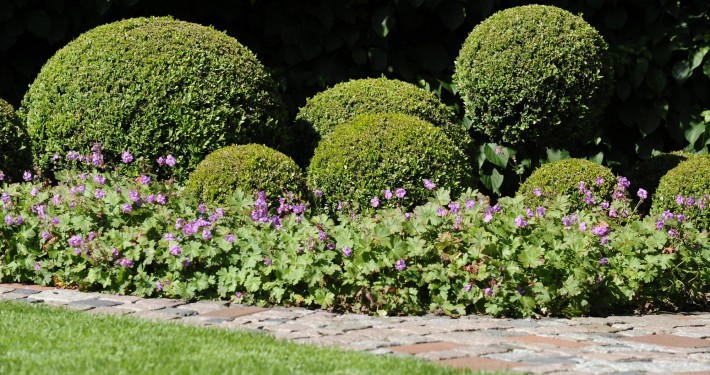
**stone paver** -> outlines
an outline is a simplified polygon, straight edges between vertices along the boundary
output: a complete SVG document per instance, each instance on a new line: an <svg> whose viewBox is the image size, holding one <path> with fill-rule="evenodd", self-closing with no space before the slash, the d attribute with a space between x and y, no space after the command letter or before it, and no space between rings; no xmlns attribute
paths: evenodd
<svg viewBox="0 0 710 375"><path fill-rule="evenodd" d="M266 308L230 303L226 301L202 301L194 302L92 293L20 284L0 284L0 300L60 306L93 314L127 315L150 320L179 322L185 324L269 334L277 338L294 342L338 347L380 355L413 356L442 365L479 370L507 370L515 372L538 374L679 374L710 375L710 313L706 312L636 316L586 317L570 319L549 318L537 319L498 319L485 316L467 316L458 319L431 315L411 317L378 317L356 314L342 314L287 307Z"/></svg>

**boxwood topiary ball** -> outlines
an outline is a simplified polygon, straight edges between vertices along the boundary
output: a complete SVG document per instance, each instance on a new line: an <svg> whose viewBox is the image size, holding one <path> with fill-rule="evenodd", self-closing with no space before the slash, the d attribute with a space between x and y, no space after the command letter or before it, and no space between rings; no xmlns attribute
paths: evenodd
<svg viewBox="0 0 710 375"><path fill-rule="evenodd" d="M97 27L83 34L56 53L42 68L23 100L21 110L36 148L38 165L49 170L51 157L56 154L62 155L71 150L88 152L93 140L101 142L108 160L118 160L121 151L130 151L136 158L133 168L155 165L154 161L158 156L172 154L179 161L173 170L180 181L210 152L230 144L263 143L278 147L285 143L282 126L286 118L286 109L279 95L276 85L252 52L233 38L212 28L164 17L129 19Z"/></svg>
<svg viewBox="0 0 710 375"><path fill-rule="evenodd" d="M459 147L466 152L470 150L472 141L467 131L455 121L453 115L443 103L433 94L412 84L401 81L384 78L353 80L338 84L308 99L306 105L300 109L296 117L296 122L299 130L310 137L309 144L304 150L302 158L306 161L311 157L312 150L320 139L331 133L337 125L347 122L358 115L365 114L392 112L402 113L417 117L438 127Z"/></svg>
<svg viewBox="0 0 710 375"><path fill-rule="evenodd" d="M0 98L0 173L4 174L3 180L9 179L15 181L19 181L24 170L29 170L32 166L32 152L30 139L26 127L17 116L13 107L8 103Z"/></svg>
<svg viewBox="0 0 710 375"><path fill-rule="evenodd" d="M340 202L349 202L356 211L363 211L372 206L371 198L378 198L380 207L392 207L400 203L407 207L423 203L431 194L423 185L423 179L429 179L439 187L450 188L454 196L464 188L473 186L473 181L467 157L440 129L425 121L406 114L387 113L383 114L368 114L357 116L349 122L336 126L331 133L322 140L316 149L308 169L308 180L312 187L322 191L328 207L333 209ZM400 188L407 192L403 199L395 198L396 192ZM393 193L393 198L387 200L382 193L387 188Z"/></svg>
<svg viewBox="0 0 710 375"><path fill-rule="evenodd" d="M557 7L536 5L529 5L504 10L496 13L475 27L465 41L456 60L454 80L464 101L466 113L473 120L472 129L488 136L494 142L537 149L548 147L569 147L587 141L594 132L596 124L609 100L612 82L612 70L607 53L608 46L598 32L581 18Z"/></svg>
<svg viewBox="0 0 710 375"><path fill-rule="evenodd" d="M652 198L651 214L660 214L667 210L675 214L683 214L686 220L693 221L699 230L710 231L710 155L703 155L689 158L676 166L662 177L655 193Z"/></svg>
<svg viewBox="0 0 710 375"><path fill-rule="evenodd" d="M238 188L248 194L258 191L264 191L271 202L292 192L296 197L305 197L306 188L302 171L291 158L271 148L257 144L247 145L232 145L213 152L202 161L190 175L186 183L187 192L206 202L217 203L224 203L233 193Z"/></svg>
<svg viewBox="0 0 710 375"><path fill-rule="evenodd" d="M579 188L580 182L584 182L584 189L591 191L591 195L596 205L604 201L611 202L613 192L617 182L617 178L609 168L587 160L571 158L541 165L519 186L518 195L524 195L527 205L531 207L546 206L560 195L569 195L570 212L582 209L590 206L585 201L585 194L581 193Z"/></svg>

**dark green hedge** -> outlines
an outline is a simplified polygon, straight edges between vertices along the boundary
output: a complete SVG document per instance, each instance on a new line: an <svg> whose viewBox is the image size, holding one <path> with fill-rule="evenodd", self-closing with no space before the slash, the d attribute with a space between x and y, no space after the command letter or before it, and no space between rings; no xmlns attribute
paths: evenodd
<svg viewBox="0 0 710 375"><path fill-rule="evenodd" d="M4 100L0 98L0 172L4 175L3 180L10 180L19 181L24 171L32 169L32 152L30 139L26 127L17 116L14 108Z"/></svg>

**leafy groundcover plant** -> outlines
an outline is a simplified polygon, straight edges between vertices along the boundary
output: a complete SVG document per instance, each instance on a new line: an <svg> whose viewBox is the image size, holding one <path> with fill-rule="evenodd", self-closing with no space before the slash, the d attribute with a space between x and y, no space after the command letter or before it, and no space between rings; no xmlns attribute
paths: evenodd
<svg viewBox="0 0 710 375"><path fill-rule="evenodd" d="M525 207L523 198L503 198L495 205L472 189L455 199L428 180L420 182L432 193L428 203L407 211L400 207L376 209L365 216L342 209L332 216L321 213L318 200L310 204L280 199L278 207L270 206L262 192L254 198L238 191L221 207L206 206L186 195L173 181L157 182L153 176L123 177L120 169L107 171L95 166L81 166L58 174L60 180L56 186L44 184L26 171L24 183L3 185L0 194L0 280L127 294L201 299L220 298L261 305L277 304L392 315L434 312L456 315L482 313L498 316L571 316L653 311L660 309L708 309L706 294L710 279L710 246L707 232L701 232L681 216L668 211L657 217L637 218L624 191L629 182L620 177L614 202L591 203L579 211L570 211L570 196L561 196L545 207ZM125 152L122 160L127 163L132 159Z"/></svg>

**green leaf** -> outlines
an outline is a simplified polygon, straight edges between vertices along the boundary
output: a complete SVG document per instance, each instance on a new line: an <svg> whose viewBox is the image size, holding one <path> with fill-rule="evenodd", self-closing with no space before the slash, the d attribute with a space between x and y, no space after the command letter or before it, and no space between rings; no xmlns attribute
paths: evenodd
<svg viewBox="0 0 710 375"><path fill-rule="evenodd" d="M492 143L484 145L484 154L487 160L492 163L502 168L506 168L508 163L509 155L508 150L505 148Z"/></svg>
<svg viewBox="0 0 710 375"><path fill-rule="evenodd" d="M690 63L687 61L678 61L673 65L672 72L674 78L680 83L684 82L690 76L691 72Z"/></svg>
<svg viewBox="0 0 710 375"><path fill-rule="evenodd" d="M684 134L686 139L690 145L694 145L696 141L700 138L700 136L704 134L706 130L706 123L702 121L698 121L696 122L691 122L690 127L685 130Z"/></svg>
<svg viewBox="0 0 710 375"><path fill-rule="evenodd" d="M562 160L569 159L570 155L568 151L567 150L563 150L555 149L548 148L546 151L547 155L547 158L549 162L556 162Z"/></svg>
<svg viewBox="0 0 710 375"><path fill-rule="evenodd" d="M383 38L387 37L389 33L392 22L390 19L391 11L388 7L380 7L375 11L371 17L371 25L376 34Z"/></svg>
<svg viewBox="0 0 710 375"><path fill-rule="evenodd" d="M710 49L710 46L704 46L702 47L701 47L690 56L690 69L691 71L695 69L702 64L704 58L707 53Z"/></svg>
<svg viewBox="0 0 710 375"><path fill-rule="evenodd" d="M544 262L540 258L544 253L543 249L539 247L528 247L519 254L518 259L525 268L536 268Z"/></svg>
<svg viewBox="0 0 710 375"><path fill-rule="evenodd" d="M666 87L667 79L664 72L659 68L653 67L647 72L646 79L647 83L652 90L658 95L660 95L665 87Z"/></svg>

